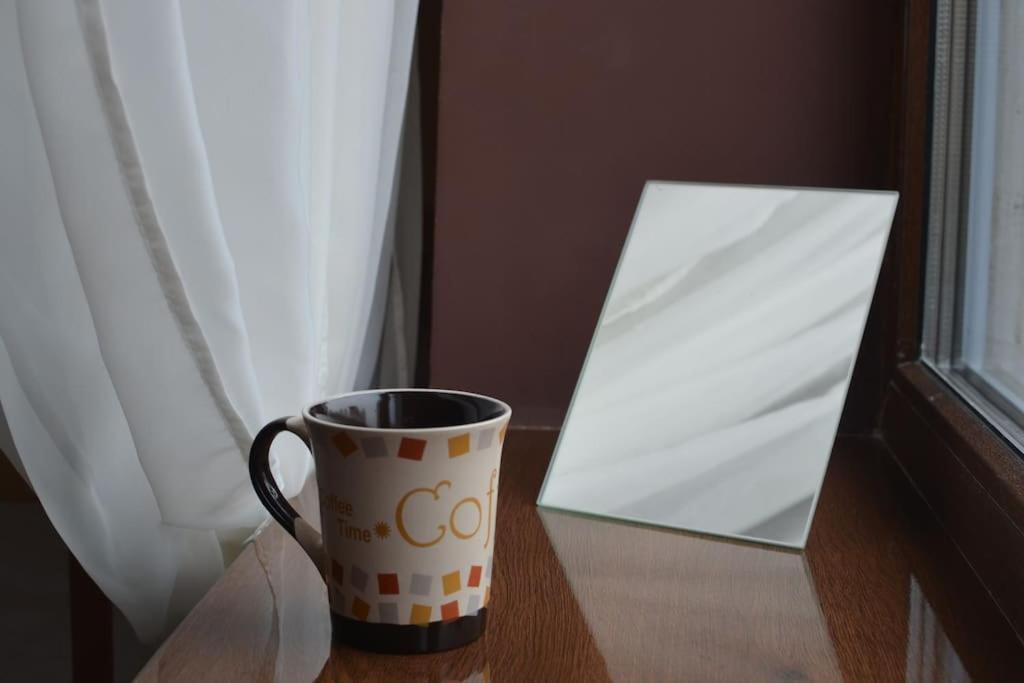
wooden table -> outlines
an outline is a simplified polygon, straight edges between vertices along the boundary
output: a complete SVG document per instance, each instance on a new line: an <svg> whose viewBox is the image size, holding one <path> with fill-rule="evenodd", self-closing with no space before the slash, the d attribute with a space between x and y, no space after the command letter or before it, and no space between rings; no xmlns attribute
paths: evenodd
<svg viewBox="0 0 1024 683"><path fill-rule="evenodd" d="M331 647L325 588L308 559L278 527L269 528L242 554L139 674L142 681L385 680L473 681L736 680L848 680L859 681L1024 680L1024 646L879 442L864 438L841 438L836 446L806 553L792 552L539 510L534 503L554 442L555 432L517 431L510 434L503 459L493 593L486 638L461 650L426 656L384 656Z"/></svg>

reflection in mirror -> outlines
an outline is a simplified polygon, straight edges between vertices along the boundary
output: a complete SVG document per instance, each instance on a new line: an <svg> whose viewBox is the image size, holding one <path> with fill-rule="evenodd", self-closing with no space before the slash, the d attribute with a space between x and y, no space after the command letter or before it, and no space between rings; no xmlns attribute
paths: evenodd
<svg viewBox="0 0 1024 683"><path fill-rule="evenodd" d="M651 182L645 187L538 503L545 507L803 548L832 446L896 204L896 193L707 185Z"/></svg>

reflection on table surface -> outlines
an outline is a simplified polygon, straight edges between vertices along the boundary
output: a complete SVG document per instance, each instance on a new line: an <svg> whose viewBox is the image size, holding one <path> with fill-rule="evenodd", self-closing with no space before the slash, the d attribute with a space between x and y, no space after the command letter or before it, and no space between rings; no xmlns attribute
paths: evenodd
<svg viewBox="0 0 1024 683"><path fill-rule="evenodd" d="M534 503L554 440L554 432L513 431L506 444L499 499L499 529L494 584L487 637L464 649L422 657L374 655L330 646L328 611L324 586L303 553L275 527L265 531L150 661L139 680L428 680L432 681L665 680L1021 680L1024 676L1024 646L878 443L867 439L839 439L807 550L802 553L538 510Z"/></svg>

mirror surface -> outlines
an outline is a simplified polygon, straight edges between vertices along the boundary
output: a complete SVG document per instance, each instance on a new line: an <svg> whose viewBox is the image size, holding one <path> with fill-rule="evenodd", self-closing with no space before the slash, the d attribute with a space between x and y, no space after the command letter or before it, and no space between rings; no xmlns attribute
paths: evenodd
<svg viewBox="0 0 1024 683"><path fill-rule="evenodd" d="M804 546L836 432L897 200L896 193L651 182L644 189L538 502L544 507L800 548Z"/></svg>

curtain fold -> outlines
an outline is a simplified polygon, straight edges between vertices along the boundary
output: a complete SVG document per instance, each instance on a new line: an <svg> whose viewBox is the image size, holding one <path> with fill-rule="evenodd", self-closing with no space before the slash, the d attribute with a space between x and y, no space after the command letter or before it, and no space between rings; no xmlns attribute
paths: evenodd
<svg viewBox="0 0 1024 683"><path fill-rule="evenodd" d="M0 184L0 399L21 468L70 550L145 639L155 638L186 613L232 558L238 540L266 518L249 486L245 460L252 435L268 419L291 413L320 395L350 390L370 378L377 359L392 261L395 184L416 14L414 0L279 3L242 1L22 0L0 6ZM312 468L309 456L295 439L275 449L276 471L287 494L297 493Z"/></svg>

